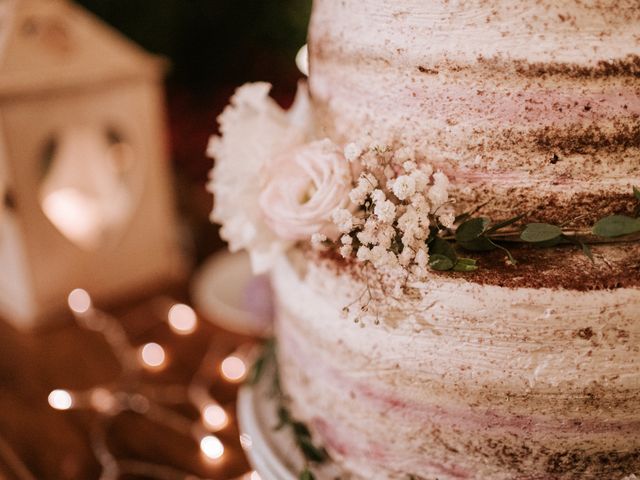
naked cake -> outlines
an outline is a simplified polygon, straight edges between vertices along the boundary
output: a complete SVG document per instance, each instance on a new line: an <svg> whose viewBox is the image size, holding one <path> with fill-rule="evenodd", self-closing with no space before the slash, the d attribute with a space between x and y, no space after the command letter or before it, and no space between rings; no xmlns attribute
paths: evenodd
<svg viewBox="0 0 640 480"><path fill-rule="evenodd" d="M209 149L216 162L209 187L215 195L213 217L233 250L248 249L256 271L271 271L278 309L276 333L281 385L294 416L309 427L314 439L354 479L620 479L640 472L640 147L640 7L636 1L526 0L361 0L315 0L309 36L310 74L290 111L283 111L268 97L269 84L241 86L220 119L220 136L213 137Z"/></svg>

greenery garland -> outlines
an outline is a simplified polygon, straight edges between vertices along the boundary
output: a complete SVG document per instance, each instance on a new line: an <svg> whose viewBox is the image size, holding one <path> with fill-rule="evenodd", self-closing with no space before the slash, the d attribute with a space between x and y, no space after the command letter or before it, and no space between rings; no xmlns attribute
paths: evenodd
<svg viewBox="0 0 640 480"><path fill-rule="evenodd" d="M311 432L305 424L295 419L286 405L286 399L281 387L280 379L275 356L275 341L271 339L265 343L260 354L251 368L247 381L251 385L256 385L262 378L266 370L271 366L274 371L273 377L272 394L278 401L278 424L273 428L277 431L287 428L291 429L297 446L305 460L305 467L299 474L299 480L315 480L315 476L310 469L311 464L321 464L329 458L325 449L317 446L313 443Z"/></svg>
<svg viewBox="0 0 640 480"><path fill-rule="evenodd" d="M455 246L467 251L481 252L499 249L504 251L511 264L516 265L517 261L508 249L502 243L516 243L527 244L542 248L555 246L562 243L569 243L578 246L590 260L594 261L590 244L636 240L630 236L640 233L640 188L633 187L634 198L639 202L633 217L624 215L611 215L598 220L589 231L566 228L571 222L560 225L545 223L529 223L519 227L512 227L527 215L523 214L495 223L487 217L472 217L473 213L469 212L457 217L455 222L456 230L447 228L438 223L430 229L431 234L427 240L430 254L429 265L433 270L444 271L470 272L479 269L475 259L460 257L457 253Z"/></svg>

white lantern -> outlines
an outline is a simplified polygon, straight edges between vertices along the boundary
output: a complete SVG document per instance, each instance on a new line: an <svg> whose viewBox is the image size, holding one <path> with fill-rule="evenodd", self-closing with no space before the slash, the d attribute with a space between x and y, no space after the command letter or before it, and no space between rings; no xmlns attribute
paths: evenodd
<svg viewBox="0 0 640 480"><path fill-rule="evenodd" d="M0 203L0 314L20 326L27 326L64 306L68 292L78 287L91 291L93 298L109 300L140 288L171 282L183 274L183 261L176 242L177 231L167 161L162 80L164 72L163 62L138 48L86 12L66 0L5 0L0 6L0 192L6 187L6 200Z"/></svg>

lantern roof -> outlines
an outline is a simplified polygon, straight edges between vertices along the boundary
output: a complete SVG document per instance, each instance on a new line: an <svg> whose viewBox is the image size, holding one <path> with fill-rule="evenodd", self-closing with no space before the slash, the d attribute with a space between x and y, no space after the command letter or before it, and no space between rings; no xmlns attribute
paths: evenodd
<svg viewBox="0 0 640 480"><path fill-rule="evenodd" d="M35 95L59 89L84 87L136 78L161 79L166 69L166 63L158 57L149 54L87 11L67 0L0 0L0 97L23 95Z"/></svg>

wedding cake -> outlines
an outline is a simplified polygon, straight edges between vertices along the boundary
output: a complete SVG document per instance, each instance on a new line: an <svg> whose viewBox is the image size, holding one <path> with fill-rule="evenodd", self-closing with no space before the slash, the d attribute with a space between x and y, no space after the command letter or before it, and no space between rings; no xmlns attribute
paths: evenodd
<svg viewBox="0 0 640 480"><path fill-rule="evenodd" d="M216 161L209 188L215 195L213 215L232 250L247 249L257 272L270 270L278 307L276 333L280 384L293 414L345 472L345 479L620 479L640 472L640 115L640 8L636 0L523 0L315 0L309 35L310 75L288 112L269 99L267 83L241 86L220 119L220 136L213 137L209 151Z"/></svg>

